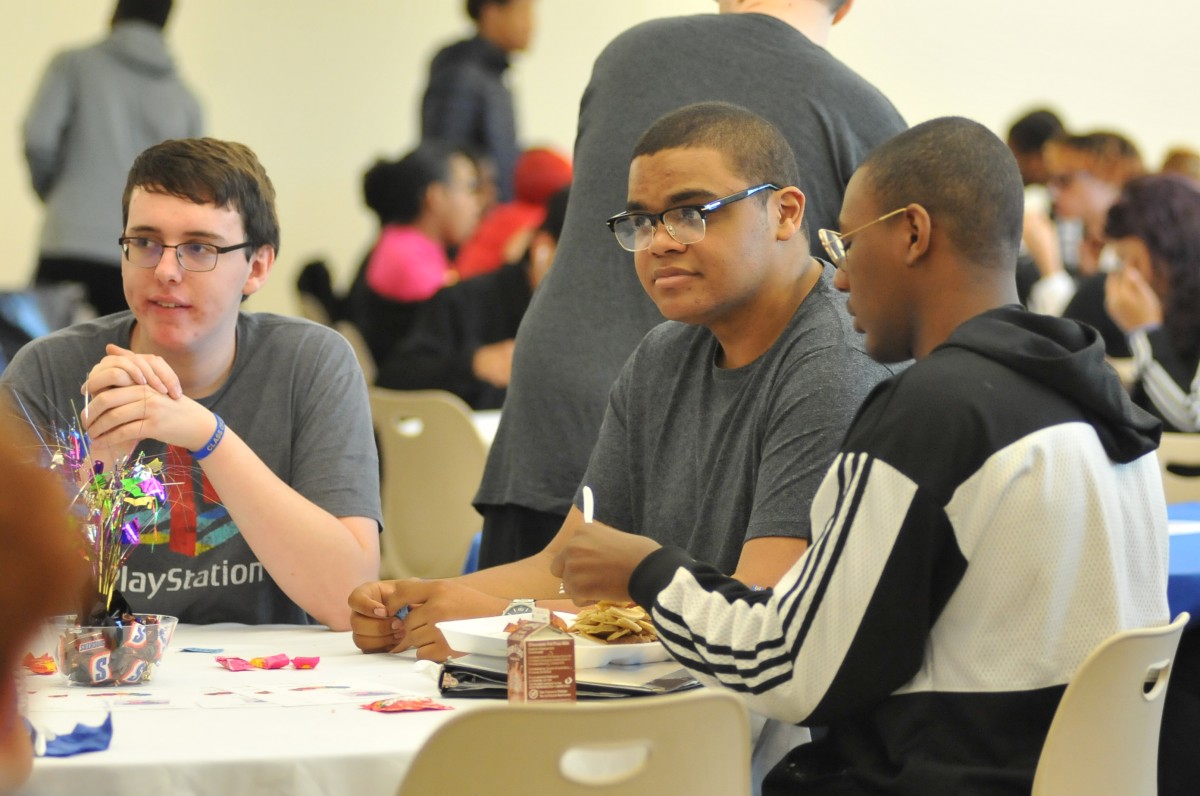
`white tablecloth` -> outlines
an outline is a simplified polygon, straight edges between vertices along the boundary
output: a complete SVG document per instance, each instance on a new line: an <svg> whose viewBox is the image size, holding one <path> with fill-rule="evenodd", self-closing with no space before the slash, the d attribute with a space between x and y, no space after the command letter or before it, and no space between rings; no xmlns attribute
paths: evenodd
<svg viewBox="0 0 1200 796"><path fill-rule="evenodd" d="M367 697L351 703L284 707L201 707L196 697L206 691L250 686L277 689L299 685L373 682L410 694L431 696L462 711L482 704L472 700L440 700L429 666L406 655L363 655L354 648L348 633L332 633L321 627L219 625L181 625L151 683L124 689L171 699L169 707L118 707L113 710L113 739L109 750L66 758L37 759L32 777L21 795L84 794L91 796L143 794L343 794L392 796L413 758L430 734L455 711L383 714L361 709ZM36 707L50 702L48 692L62 691L66 682L57 674L26 678L29 714L34 723L58 732L70 731L76 721L98 725L106 715L102 705L79 712ZM313 670L282 669L229 672L216 664L213 653L185 653L184 647L222 648L224 655L246 658L276 654L321 657L321 663ZM94 689L72 687L70 692L90 692Z"/></svg>
<svg viewBox="0 0 1200 796"><path fill-rule="evenodd" d="M472 415L472 421L478 433L485 443L486 447L490 449L500 422L501 410L473 410Z"/></svg>

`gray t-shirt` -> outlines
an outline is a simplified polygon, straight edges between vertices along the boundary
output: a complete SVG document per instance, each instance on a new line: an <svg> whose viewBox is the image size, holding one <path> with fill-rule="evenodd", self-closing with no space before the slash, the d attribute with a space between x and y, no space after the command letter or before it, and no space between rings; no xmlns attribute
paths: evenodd
<svg viewBox="0 0 1200 796"><path fill-rule="evenodd" d="M580 109L572 193L554 266L536 293L518 332L512 376L497 437L491 450L476 504L510 504L565 515L582 476L603 417L607 394L623 364L645 334L664 320L637 280L632 255L620 248L603 221L625 207L630 157L636 140L657 117L683 105L706 100L728 100L760 114L778 126L795 150L807 203L806 223L811 241L820 227L835 227L846 183L870 149L906 127L900 115L875 88L788 24L769 16L745 13L659 19L642 24L618 36L598 58Z"/></svg>
<svg viewBox="0 0 1200 796"><path fill-rule="evenodd" d="M596 520L686 549L692 556L732 574L747 539L770 536L810 538L809 505L836 453L853 416L868 392L893 371L867 357L845 309L845 297L832 287L833 268L827 264L821 278L796 311L780 338L756 361L737 369L721 369L715 364L720 345L707 328L668 321L652 329L627 362L612 389L607 412L583 482L594 490Z"/></svg>
<svg viewBox="0 0 1200 796"><path fill-rule="evenodd" d="M228 379L218 392L198 402L220 415L273 472L303 496L335 516L365 516L381 522L378 464L365 383L348 343L333 331L307 321L263 313L242 315L237 320L237 355ZM136 611L177 615L183 622L304 623L312 620L278 588L247 544L198 464L185 449L147 440L139 448L164 462L168 501L143 529L142 541L123 570L117 586ZM90 369L103 357L107 342L129 347L133 315L123 312L80 324L39 339L23 347L0 378L0 386L12 391L40 431L67 426L81 408L80 387Z"/></svg>

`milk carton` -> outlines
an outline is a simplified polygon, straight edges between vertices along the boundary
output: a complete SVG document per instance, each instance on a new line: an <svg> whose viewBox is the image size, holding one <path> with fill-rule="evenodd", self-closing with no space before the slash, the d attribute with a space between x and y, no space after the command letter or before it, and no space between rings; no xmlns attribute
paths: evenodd
<svg viewBox="0 0 1200 796"><path fill-rule="evenodd" d="M513 702L573 702L576 698L575 662L575 643L571 636L546 622L524 621L508 637L507 648L508 670L508 701Z"/></svg>

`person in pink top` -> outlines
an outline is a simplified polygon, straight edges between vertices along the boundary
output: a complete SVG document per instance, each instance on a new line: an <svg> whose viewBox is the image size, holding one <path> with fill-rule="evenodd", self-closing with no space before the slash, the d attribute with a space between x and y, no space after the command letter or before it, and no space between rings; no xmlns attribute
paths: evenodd
<svg viewBox="0 0 1200 796"><path fill-rule="evenodd" d="M463 244L477 225L480 214L476 166L464 152L446 145L427 142L397 161L379 161L366 172L363 183L365 201L380 219L380 234L352 286L349 300L351 317L357 322L376 360L382 360L408 329L417 307L443 287L458 280L446 250Z"/></svg>

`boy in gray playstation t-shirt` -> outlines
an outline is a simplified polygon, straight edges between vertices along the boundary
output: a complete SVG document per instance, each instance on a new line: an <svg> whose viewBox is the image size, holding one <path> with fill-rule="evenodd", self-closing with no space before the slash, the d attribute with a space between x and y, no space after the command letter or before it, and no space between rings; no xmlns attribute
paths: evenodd
<svg viewBox="0 0 1200 796"><path fill-rule="evenodd" d="M136 612L172 614L184 622L303 623L312 618L335 629L346 629L345 595L364 581L378 576L381 515L377 460L365 383L348 344L334 331L299 320L241 312L241 302L265 284L280 243L274 188L253 151L241 144L206 138L165 141L141 152L130 169L123 198L124 235L113 243L122 256L121 283L129 309L32 341L16 355L0 381L0 392L43 430L76 424L90 437L90 459L111 465L140 450L163 461L166 498L158 516L143 518L139 542L116 584Z"/></svg>

